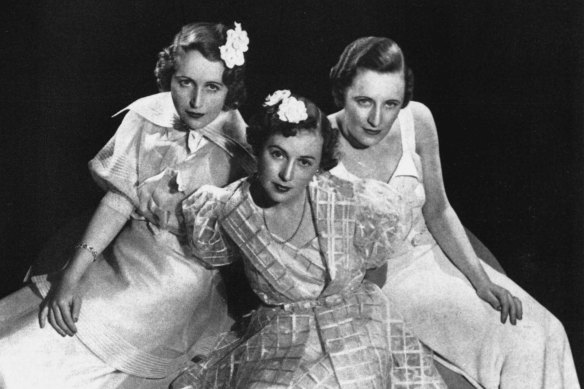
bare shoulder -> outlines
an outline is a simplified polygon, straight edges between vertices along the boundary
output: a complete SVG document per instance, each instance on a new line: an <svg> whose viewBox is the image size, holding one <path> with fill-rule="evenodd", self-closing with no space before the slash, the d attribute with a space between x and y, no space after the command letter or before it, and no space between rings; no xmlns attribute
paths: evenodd
<svg viewBox="0 0 584 389"><path fill-rule="evenodd" d="M338 111L327 116L327 118L333 128L339 128L338 121L339 123L339 119L342 113L342 109L341 111Z"/></svg>
<svg viewBox="0 0 584 389"><path fill-rule="evenodd" d="M422 103L415 101L411 101L408 106L410 107L414 120L416 139L417 145L431 143L437 143L437 134L436 125L432 114L429 108Z"/></svg>

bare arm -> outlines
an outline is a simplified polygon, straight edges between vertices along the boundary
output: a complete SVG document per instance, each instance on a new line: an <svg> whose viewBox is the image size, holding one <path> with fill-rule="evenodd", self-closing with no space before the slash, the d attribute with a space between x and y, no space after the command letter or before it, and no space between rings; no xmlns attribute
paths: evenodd
<svg viewBox="0 0 584 389"><path fill-rule="evenodd" d="M40 326L44 328L47 318L57 332L63 336L68 335L72 336L77 330L75 325L81 308L81 295L77 285L94 259L90 251L79 247L62 272L60 279L52 286L51 290L43 302L39 316ZM130 206L125 206L126 211L121 211L121 208L114 209L102 200L92 217L83 236L82 241L93 248L97 253L101 253L113 240L128 220Z"/></svg>
<svg viewBox="0 0 584 389"><path fill-rule="evenodd" d="M421 157L426 195L426 201L423 210L426 223L430 231L442 249L455 265L469 280L481 298L489 303L496 309L500 309L502 323L509 315L511 323L515 325L516 319L521 319L522 313L521 303L505 289L491 282L480 261L474 251L463 227L456 213L449 203L444 186L440 161L437 131L432 115L428 108L421 104L413 102L411 107L414 114L416 133L416 150Z"/></svg>

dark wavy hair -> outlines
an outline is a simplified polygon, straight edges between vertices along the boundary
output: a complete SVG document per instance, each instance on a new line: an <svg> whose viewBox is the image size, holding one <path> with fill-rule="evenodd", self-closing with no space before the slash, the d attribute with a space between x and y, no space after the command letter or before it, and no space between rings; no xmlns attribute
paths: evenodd
<svg viewBox="0 0 584 389"><path fill-rule="evenodd" d="M286 137L295 136L298 132L303 130L314 131L319 131L323 139L322 155L319 168L323 171L327 171L338 165L338 146L339 132L331 126L326 116L314 103L307 99L293 94L292 96L305 103L308 115L307 119L296 123L292 123L280 120L277 113L279 107L282 102L272 106L263 106L260 112L253 116L247 129L247 141L256 157L259 157L266 142L271 135L276 134L281 134Z"/></svg>
<svg viewBox="0 0 584 389"><path fill-rule="evenodd" d="M366 69L382 73L386 73L403 72L405 80L405 90L402 108L407 106L413 97L414 81L414 76L412 71L406 64L405 57L400 47L393 40L383 37L364 37L356 40L347 45L339 58L338 62L332 67L329 76L332 86L332 93L336 106L341 109L344 105L344 95L346 88L350 86L359 68Z"/></svg>
<svg viewBox="0 0 584 389"><path fill-rule="evenodd" d="M186 25L176 34L171 45L163 49L158 55L158 60L156 64L154 72L157 82L160 91L170 91L171 79L175 72L175 59L177 55L192 50L198 50L208 61L222 61L219 47L226 43L227 33L228 28L221 24L202 22ZM230 69L225 67L222 78L223 83L227 86L228 90L223 110L236 109L244 102L247 94L244 82L245 64L241 66L235 66Z"/></svg>

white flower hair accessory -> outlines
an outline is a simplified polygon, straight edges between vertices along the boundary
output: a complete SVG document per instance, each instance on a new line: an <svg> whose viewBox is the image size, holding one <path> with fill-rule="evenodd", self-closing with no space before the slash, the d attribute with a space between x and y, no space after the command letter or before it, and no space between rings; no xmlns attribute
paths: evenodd
<svg viewBox="0 0 584 389"><path fill-rule="evenodd" d="M267 96L264 103L264 106L273 106L277 104L284 99L289 97L292 95L291 94L290 90L277 90L272 94Z"/></svg>
<svg viewBox="0 0 584 389"><path fill-rule="evenodd" d="M226 67L230 69L234 67L243 65L245 61L243 53L248 50L249 40L246 30L242 30L240 23L234 22L235 29L229 29L227 32L227 37L225 45L219 47L221 59L225 62Z"/></svg>
<svg viewBox="0 0 584 389"><path fill-rule="evenodd" d="M280 103L277 113L280 120L285 122L294 123L298 123L308 118L307 108L304 102L293 97L289 90L279 90L267 96L263 106L273 106Z"/></svg>

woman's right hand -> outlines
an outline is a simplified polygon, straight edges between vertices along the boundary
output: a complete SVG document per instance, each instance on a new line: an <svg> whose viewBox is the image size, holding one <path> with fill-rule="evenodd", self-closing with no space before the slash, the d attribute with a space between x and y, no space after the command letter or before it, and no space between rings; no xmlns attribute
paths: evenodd
<svg viewBox="0 0 584 389"><path fill-rule="evenodd" d="M76 323L78 319L82 301L78 285L78 279L71 276L65 269L59 280L54 283L51 289L41 305L41 309L39 313L39 319L40 327L44 328L46 324L47 318L52 327L62 336L72 336L77 332Z"/></svg>
<svg viewBox="0 0 584 389"><path fill-rule="evenodd" d="M521 300L517 297L512 295L508 290L490 281L488 281L476 289L478 296L483 300L490 304L493 308L501 313L500 318L503 325L509 317L511 325L516 325L517 321L522 319L523 311Z"/></svg>

